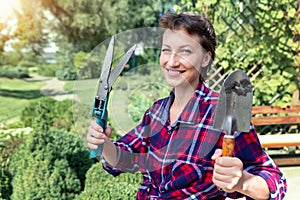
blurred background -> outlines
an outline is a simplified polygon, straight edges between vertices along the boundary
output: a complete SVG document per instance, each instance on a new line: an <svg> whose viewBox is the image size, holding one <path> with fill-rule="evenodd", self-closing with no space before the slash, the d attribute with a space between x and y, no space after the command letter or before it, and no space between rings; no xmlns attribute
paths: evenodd
<svg viewBox="0 0 300 200"><path fill-rule="evenodd" d="M77 111L73 101L74 89L78 89L78 81L81 89L87 87L93 91L97 87L89 82L99 77L99 61L102 57L90 56L96 47L111 36L146 27L157 27L160 16L167 12L194 12L208 16L214 25L218 40L218 44L215 61L209 73L210 77L207 84L217 92L228 74L237 68L246 71L254 86L253 106L273 105L283 107L300 104L299 92L300 84L300 0L210 0L145 0L141 1L121 0L12 0L8 1L0 0L0 199L134 199L141 180L140 174L126 174L113 178L102 170L101 164L92 164L89 158L89 152L85 145L85 132L79 130L76 117L88 113L90 108ZM109 121L115 131L115 139L139 122L146 108L156 99L169 94L168 90L158 77L159 71L149 67L158 65L159 50L143 48L142 44L140 51L131 58L114 91L110 109L113 114ZM282 170L288 178L289 189L287 199L300 199L296 187L299 183L299 166L282 166ZM268 134L273 131L282 130L286 133L292 132L299 134L299 124L288 128L270 126L258 129L258 134ZM299 146L290 148L266 149L271 154L285 154L299 157ZM91 107L93 99L89 99Z"/></svg>

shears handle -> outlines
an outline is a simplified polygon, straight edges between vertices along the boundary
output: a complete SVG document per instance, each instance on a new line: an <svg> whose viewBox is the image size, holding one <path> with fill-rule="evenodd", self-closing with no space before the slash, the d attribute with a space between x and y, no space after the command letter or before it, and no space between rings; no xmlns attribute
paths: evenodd
<svg viewBox="0 0 300 200"><path fill-rule="evenodd" d="M102 155L103 145L104 144L100 144L96 150L91 150L90 153L90 158L93 158L91 159L99 157ZM104 120L100 118L96 118L96 122L105 130L106 129L107 119Z"/></svg>
<svg viewBox="0 0 300 200"><path fill-rule="evenodd" d="M104 130L105 130L107 126L108 116L106 106L107 108L107 99L106 99L102 102L97 99L95 99L92 115L96 117L96 123L100 125L103 129ZM100 144L96 150L91 150L90 153L90 158L93 159L98 158L102 155L103 145L104 144ZM100 106L100 110L99 108Z"/></svg>

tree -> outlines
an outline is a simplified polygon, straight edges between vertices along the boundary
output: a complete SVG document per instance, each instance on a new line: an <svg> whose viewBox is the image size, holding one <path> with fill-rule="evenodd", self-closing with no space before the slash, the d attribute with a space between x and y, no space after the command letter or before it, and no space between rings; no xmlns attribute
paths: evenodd
<svg viewBox="0 0 300 200"><path fill-rule="evenodd" d="M58 41L58 45L66 43L71 43L74 47L75 52L81 51L88 52L92 50L98 44L106 39L110 36L122 31L143 26L152 26L157 20L159 7L157 1L153 0L141 1L118 0L120 1L98 0L69 0L65 1L61 0L44 0L40 1L43 8L48 11L49 19L46 21L48 29L55 33L56 41Z"/></svg>

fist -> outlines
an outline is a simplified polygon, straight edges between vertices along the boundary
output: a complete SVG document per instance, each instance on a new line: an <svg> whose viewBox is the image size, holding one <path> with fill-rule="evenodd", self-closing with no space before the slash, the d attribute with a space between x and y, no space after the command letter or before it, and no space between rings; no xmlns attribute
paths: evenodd
<svg viewBox="0 0 300 200"><path fill-rule="evenodd" d="M87 141L87 146L91 149L97 149L98 147L98 145L103 144L108 140L112 132L112 130L110 126L109 126L104 130L101 126L96 123L96 121L92 121L90 124L89 128L88 126Z"/></svg>
<svg viewBox="0 0 300 200"><path fill-rule="evenodd" d="M233 157L221 157L222 153L222 149L217 149L212 157L212 159L216 161L215 162L212 179L214 184L219 188L222 188L224 191L229 193L237 191L241 189L242 185L243 168L243 164L241 160L239 158Z"/></svg>

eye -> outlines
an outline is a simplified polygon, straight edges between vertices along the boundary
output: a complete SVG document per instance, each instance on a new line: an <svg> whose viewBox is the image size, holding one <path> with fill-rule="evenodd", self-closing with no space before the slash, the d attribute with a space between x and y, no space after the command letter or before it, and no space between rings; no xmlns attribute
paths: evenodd
<svg viewBox="0 0 300 200"><path fill-rule="evenodd" d="M191 50L187 49L183 49L181 52L184 54L191 54L193 52Z"/></svg>
<svg viewBox="0 0 300 200"><path fill-rule="evenodd" d="M167 48L163 48L160 50L164 53L168 53L167 54L171 53L171 49Z"/></svg>

